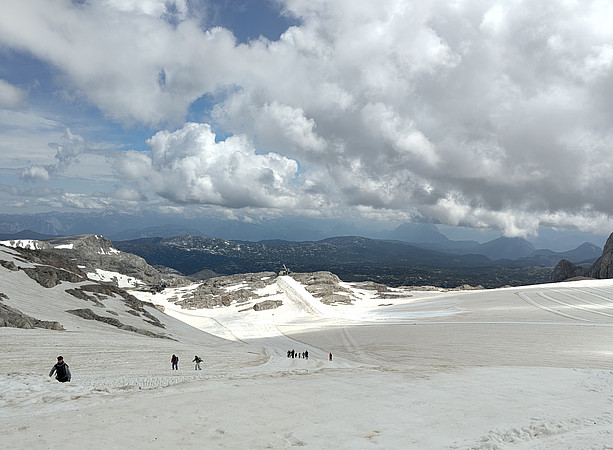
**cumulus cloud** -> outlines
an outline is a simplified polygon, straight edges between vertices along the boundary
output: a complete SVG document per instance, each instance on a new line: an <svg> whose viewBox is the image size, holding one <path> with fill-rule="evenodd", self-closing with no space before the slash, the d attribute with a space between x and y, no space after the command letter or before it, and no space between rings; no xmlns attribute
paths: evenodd
<svg viewBox="0 0 613 450"><path fill-rule="evenodd" d="M46 167L38 166L31 166L20 171L20 178L26 181L47 181L50 176L49 171Z"/></svg>
<svg viewBox="0 0 613 450"><path fill-rule="evenodd" d="M154 191L157 195L180 204L210 204L236 208L251 206L264 207L292 207L296 199L293 185L298 167L296 161L274 153L258 154L245 137L233 136L218 142L208 124L187 123L184 127L173 132L165 131L158 132L148 142L152 149L149 155L139 152L130 152L119 164L118 169L126 178L139 184L142 188Z"/></svg>
<svg viewBox="0 0 613 450"><path fill-rule="evenodd" d="M501 228L509 235L531 234L541 224L591 223L611 228L613 207L607 196L611 189L613 104L609 101L613 81L613 6L598 0L579 2L480 1L340 0L279 0L279 6L298 21L275 42L263 38L238 45L230 29L204 28L190 1L145 0L92 2L75 5L63 0L7 2L0 18L0 42L31 53L61 69L70 85L111 119L127 126L137 124L179 129L156 133L150 140L151 152L128 152L117 166L122 175L143 192L153 192L173 204L218 204L229 208L272 207L359 214L375 211L383 217L422 214L442 223ZM191 103L207 94L213 103L210 125L226 139L217 142L209 124L183 123ZM68 149L58 149L57 168L79 156ZM23 179L45 179L41 167L23 172Z"/></svg>

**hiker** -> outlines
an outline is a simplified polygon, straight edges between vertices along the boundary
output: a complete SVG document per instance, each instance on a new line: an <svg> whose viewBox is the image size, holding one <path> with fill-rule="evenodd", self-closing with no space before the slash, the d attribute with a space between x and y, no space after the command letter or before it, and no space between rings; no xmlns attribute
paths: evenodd
<svg viewBox="0 0 613 450"><path fill-rule="evenodd" d="M62 356L57 356L57 363L53 367L49 375L50 378L56 372L56 379L60 382L70 382L71 378L71 374L68 365L64 361Z"/></svg>
<svg viewBox="0 0 613 450"><path fill-rule="evenodd" d="M196 355L195 356L192 362L195 362L195 370L201 370L200 364L202 361L202 359Z"/></svg>
<svg viewBox="0 0 613 450"><path fill-rule="evenodd" d="M332 354L330 351L329 356L329 360L332 361Z"/></svg>
<svg viewBox="0 0 613 450"><path fill-rule="evenodd" d="M178 370L178 364L179 358L174 353L171 358L172 370Z"/></svg>

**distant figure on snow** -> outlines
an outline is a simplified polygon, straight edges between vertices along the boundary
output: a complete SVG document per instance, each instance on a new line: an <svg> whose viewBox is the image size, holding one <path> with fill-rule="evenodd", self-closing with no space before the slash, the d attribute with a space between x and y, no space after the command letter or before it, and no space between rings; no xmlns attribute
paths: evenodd
<svg viewBox="0 0 613 450"><path fill-rule="evenodd" d="M50 378L56 372L56 379L60 382L70 382L71 378L71 374L68 365L64 361L62 356L57 356L57 363L53 367L49 375Z"/></svg>
<svg viewBox="0 0 613 450"><path fill-rule="evenodd" d="M174 353L171 358L172 370L178 370L178 364L179 358Z"/></svg>
<svg viewBox="0 0 613 450"><path fill-rule="evenodd" d="M201 370L200 364L203 360L199 357L196 354L192 362L195 362L195 370Z"/></svg>
<svg viewBox="0 0 613 450"><path fill-rule="evenodd" d="M332 354L330 351L329 356L329 360L332 361Z"/></svg>

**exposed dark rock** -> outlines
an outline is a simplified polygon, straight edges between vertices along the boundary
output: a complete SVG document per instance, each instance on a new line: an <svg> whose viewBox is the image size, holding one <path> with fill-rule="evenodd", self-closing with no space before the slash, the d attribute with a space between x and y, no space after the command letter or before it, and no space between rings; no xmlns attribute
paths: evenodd
<svg viewBox="0 0 613 450"><path fill-rule="evenodd" d="M47 321L39 320L27 315L16 309L0 303L0 327L7 327L27 329L42 328L60 331L65 329L60 323L55 321Z"/></svg>
<svg viewBox="0 0 613 450"><path fill-rule="evenodd" d="M74 283L85 280L81 275L58 268L47 266L37 266L33 268L23 268L22 270L31 278L39 283L42 287L50 288L59 284L63 281Z"/></svg>
<svg viewBox="0 0 613 450"><path fill-rule="evenodd" d="M601 256L587 269L583 267L573 264L566 260L560 261L556 266L551 276L551 281L556 282L562 281L576 277L585 277L599 279L613 278L613 232L607 240Z"/></svg>
<svg viewBox="0 0 613 450"><path fill-rule="evenodd" d="M594 263L587 272L587 276L600 279L613 278L613 232L607 240L603 250L602 254Z"/></svg>
<svg viewBox="0 0 613 450"><path fill-rule="evenodd" d="M159 285L162 281L162 275L142 258L132 254L117 251L110 240L102 236L96 235L81 235L50 239L40 242L50 245L49 251L66 257L84 267L86 272L94 272L99 269L115 272L140 280L149 285Z"/></svg>
<svg viewBox="0 0 613 450"><path fill-rule="evenodd" d="M69 313L87 320L94 320L111 325L120 329L151 337L167 339L173 339L168 336L161 334L152 332L148 330L141 329L128 325L124 324L116 318L101 316L95 313L89 308L73 310L66 311Z"/></svg>
<svg viewBox="0 0 613 450"><path fill-rule="evenodd" d="M253 308L255 311L259 311L273 309L277 308L282 305L283 302L280 300L265 300L254 305Z"/></svg>
<svg viewBox="0 0 613 450"><path fill-rule="evenodd" d="M558 282L566 280L572 278L585 276L587 272L585 268L574 264L567 260L560 260L552 272L551 279L552 282Z"/></svg>
<svg viewBox="0 0 613 450"><path fill-rule="evenodd" d="M79 299L93 302L95 306L101 307L105 306L94 296L89 294L80 288L75 288L73 289L66 289L65 292Z"/></svg>
<svg viewBox="0 0 613 450"><path fill-rule="evenodd" d="M36 264L51 266L80 275L81 277L86 278L86 274L79 268L77 264L61 254L57 254L44 249L40 250L33 250L21 248L14 248L13 250L19 253L25 261Z"/></svg>
<svg viewBox="0 0 613 450"><path fill-rule="evenodd" d="M20 269L15 265L13 261L9 261L1 260L0 263L2 266L12 271L16 271Z"/></svg>
<svg viewBox="0 0 613 450"><path fill-rule="evenodd" d="M148 318L152 324L161 328L166 328L155 316L153 316L150 312L146 311L145 306L155 308L154 304L144 302L122 289L112 285L88 284L80 287L81 290L95 293L100 298L104 298L104 296L112 296L116 295L124 299L124 303L131 309L127 312L133 311L134 316L139 314L139 313Z"/></svg>

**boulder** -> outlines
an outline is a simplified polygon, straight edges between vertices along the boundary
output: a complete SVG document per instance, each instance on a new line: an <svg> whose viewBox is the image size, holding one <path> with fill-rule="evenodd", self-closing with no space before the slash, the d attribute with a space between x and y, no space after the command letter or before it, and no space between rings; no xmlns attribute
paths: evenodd
<svg viewBox="0 0 613 450"><path fill-rule="evenodd" d="M577 277L581 277L586 276L586 269L580 266L576 265L571 262L564 259L559 261L551 275L551 282L558 282L566 280L572 278Z"/></svg>
<svg viewBox="0 0 613 450"><path fill-rule="evenodd" d="M277 308L282 305L282 301L280 300L265 300L254 305L253 308L255 311L259 311L273 309Z"/></svg>

